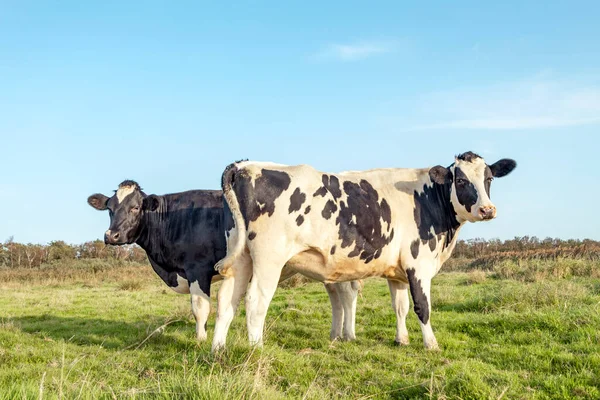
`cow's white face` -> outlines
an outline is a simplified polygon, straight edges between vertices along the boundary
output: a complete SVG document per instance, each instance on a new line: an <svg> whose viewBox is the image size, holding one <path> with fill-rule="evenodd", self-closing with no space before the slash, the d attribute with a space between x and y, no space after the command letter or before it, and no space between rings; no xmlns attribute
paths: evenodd
<svg viewBox="0 0 600 400"><path fill-rule="evenodd" d="M459 220L474 222L490 220L496 217L496 208L490 198L490 190L493 179L505 176L511 172L516 166L516 161L509 159L502 159L491 165L487 165L484 159L470 151L456 157L455 162L451 167L445 168L438 166L431 169L430 176L435 183L451 184L450 200Z"/></svg>

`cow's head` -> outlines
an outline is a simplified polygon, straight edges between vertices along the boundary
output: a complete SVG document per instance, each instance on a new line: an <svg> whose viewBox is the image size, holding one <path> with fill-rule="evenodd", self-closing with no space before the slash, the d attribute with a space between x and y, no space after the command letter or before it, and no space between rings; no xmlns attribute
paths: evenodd
<svg viewBox="0 0 600 400"><path fill-rule="evenodd" d="M142 230L142 217L145 212L150 211L154 211L158 206L158 201L157 197L153 195L147 196L136 182L130 180L126 180L120 184L114 195L110 198L101 194L94 194L88 197L88 204L98 210L109 210L110 222L109 228L105 233L104 238L105 244L115 245L130 244L135 242L139 236Z"/></svg>
<svg viewBox="0 0 600 400"><path fill-rule="evenodd" d="M507 176L516 166L516 162L511 159L502 159L491 165L486 164L485 160L471 151L457 156L454 163L449 167L436 166L430 169L429 174L432 181L439 184L451 185L450 199L459 219L474 222L493 219L496 215L496 208L490 200L490 188L493 179Z"/></svg>

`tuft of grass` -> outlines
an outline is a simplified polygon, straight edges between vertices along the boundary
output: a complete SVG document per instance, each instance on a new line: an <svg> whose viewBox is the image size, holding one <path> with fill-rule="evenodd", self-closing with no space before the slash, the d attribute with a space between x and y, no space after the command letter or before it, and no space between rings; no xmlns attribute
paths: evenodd
<svg viewBox="0 0 600 400"><path fill-rule="evenodd" d="M308 284L314 281L300 274L296 274L282 282L279 283L279 287L282 288L287 288L289 289L303 286Z"/></svg>
<svg viewBox="0 0 600 400"><path fill-rule="evenodd" d="M132 291L137 291L141 290L143 287L143 283L137 280L127 280L122 282L118 285L119 290Z"/></svg>
<svg viewBox="0 0 600 400"><path fill-rule="evenodd" d="M485 282L487 278L487 274L483 271L479 270L473 270L468 273L467 283L470 284L479 284Z"/></svg>

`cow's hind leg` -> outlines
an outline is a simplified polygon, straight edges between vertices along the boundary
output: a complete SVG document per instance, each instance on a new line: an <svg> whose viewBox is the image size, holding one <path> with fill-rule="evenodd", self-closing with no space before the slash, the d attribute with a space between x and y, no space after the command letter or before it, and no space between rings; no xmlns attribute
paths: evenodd
<svg viewBox="0 0 600 400"><path fill-rule="evenodd" d="M236 311L240 300L245 292L252 273L252 264L247 253L242 253L235 261L232 266L228 271L218 292L217 318L215 325L215 331L212 344L212 352L216 351L225 346L227 333Z"/></svg>
<svg viewBox="0 0 600 400"><path fill-rule="evenodd" d="M190 282L190 288L192 312L196 321L196 337L198 341L205 341L207 338L206 328L208 317L210 313L210 285L212 276L202 276L196 281Z"/></svg>
<svg viewBox="0 0 600 400"><path fill-rule="evenodd" d="M339 290L339 296L344 310L343 319L344 317L343 326L343 339L347 341L351 341L356 339L355 328L355 323L357 299L360 285L357 281L353 281L349 282L343 282L337 283Z"/></svg>
<svg viewBox="0 0 600 400"><path fill-rule="evenodd" d="M426 271L423 273L419 273L413 268L408 268L406 270L414 305L414 310L418 317L420 322L425 348L433 350L438 350L439 348L431 326L430 317L431 310L430 289L432 276Z"/></svg>
<svg viewBox="0 0 600 400"><path fill-rule="evenodd" d="M404 283L392 280L388 280L388 285L390 290L392 301L392 306L395 312L397 320L397 326L395 342L400 345L409 345L409 337L406 325L406 318L409 311L410 304L409 303L409 292L408 294L409 285Z"/></svg>
<svg viewBox="0 0 600 400"><path fill-rule="evenodd" d="M246 298L246 311L248 334L250 344L261 347L263 342L264 324L268 308L278 285L279 280L284 263L265 263L253 258L253 276L249 286Z"/></svg>
<svg viewBox="0 0 600 400"><path fill-rule="evenodd" d="M338 292L336 283L323 283L326 289L329 296L332 309L332 322L330 334L330 340L335 340L342 337L342 331L344 319L344 310Z"/></svg>

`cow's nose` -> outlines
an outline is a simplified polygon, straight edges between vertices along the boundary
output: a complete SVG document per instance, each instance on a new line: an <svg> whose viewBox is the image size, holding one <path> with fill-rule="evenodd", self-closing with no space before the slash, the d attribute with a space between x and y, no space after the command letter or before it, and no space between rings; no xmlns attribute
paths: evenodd
<svg viewBox="0 0 600 400"><path fill-rule="evenodd" d="M119 239L120 235L120 233L118 232L114 232L114 234L111 230L107 230L105 233L104 238L105 244L110 244L114 243Z"/></svg>
<svg viewBox="0 0 600 400"><path fill-rule="evenodd" d="M492 205L493 206L483 206L479 208L479 214L484 220L493 219L496 215L496 207Z"/></svg>

